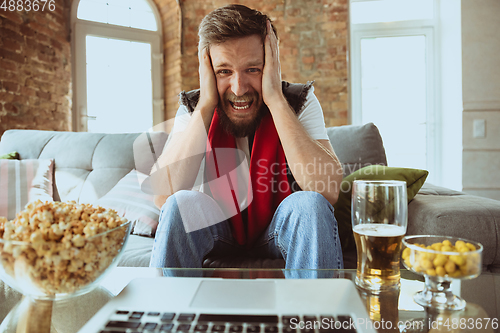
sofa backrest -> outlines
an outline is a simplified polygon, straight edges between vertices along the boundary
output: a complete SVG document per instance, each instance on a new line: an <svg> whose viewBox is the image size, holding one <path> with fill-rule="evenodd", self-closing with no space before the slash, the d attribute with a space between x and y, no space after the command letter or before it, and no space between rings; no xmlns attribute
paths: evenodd
<svg viewBox="0 0 500 333"><path fill-rule="evenodd" d="M327 128L327 133L336 154L343 166L344 172L344 177L359 169L365 166L375 164L387 166L387 161L382 139L378 129L373 123L368 123L364 125L349 125Z"/></svg>
<svg viewBox="0 0 500 333"><path fill-rule="evenodd" d="M122 178L134 168L148 175L154 162L162 151L168 136L165 132L138 133L128 134L110 134L75 132L64 132L29 130L8 130L3 135L0 141L0 155L15 151L19 153L21 159L54 159L55 163L54 181L54 200L71 201L91 203L103 196ZM327 128L327 132L335 152L344 167L344 175L347 175L366 165L375 164L387 165L385 152L380 134L376 126L371 123L364 125L350 125Z"/></svg>
<svg viewBox="0 0 500 333"><path fill-rule="evenodd" d="M22 159L54 159L54 199L63 201L72 200L79 202L91 203L103 196L122 178L133 169L149 174L154 160L150 155L153 148L157 156L161 152L168 136L165 132L142 133L122 134L110 134L75 132L64 132L29 130L8 130L3 135L0 142L0 155L8 152L17 151ZM134 152L138 158L140 163L135 163Z"/></svg>

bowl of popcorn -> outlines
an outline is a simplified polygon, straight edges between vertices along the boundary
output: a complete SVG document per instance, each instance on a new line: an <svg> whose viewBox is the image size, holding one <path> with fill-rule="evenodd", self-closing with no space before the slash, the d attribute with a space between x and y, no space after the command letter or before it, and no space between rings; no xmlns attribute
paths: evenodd
<svg viewBox="0 0 500 333"><path fill-rule="evenodd" d="M26 295L36 299L54 300L83 294L93 289L106 272L117 265L120 255L129 235L131 223L114 211L86 204L78 204L74 202L45 202L37 201L27 205L25 209L17 214L15 220L9 221L0 217L0 278L11 287Z"/></svg>
<svg viewBox="0 0 500 333"><path fill-rule="evenodd" d="M464 308L466 304L465 300L454 294L451 289L451 284L454 279L471 279L477 277L481 273L482 265L482 256L483 246L479 243L460 238L444 236L434 236L427 235L423 236L407 236L402 239L403 246L402 257L404 266L408 269L425 277L425 284L423 290L415 294L414 299L416 303L425 307L430 307L442 310L460 310Z"/></svg>

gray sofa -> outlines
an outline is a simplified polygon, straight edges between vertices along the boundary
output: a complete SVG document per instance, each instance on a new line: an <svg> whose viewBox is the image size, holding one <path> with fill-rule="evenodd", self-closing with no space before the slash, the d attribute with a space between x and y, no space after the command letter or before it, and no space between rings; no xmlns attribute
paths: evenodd
<svg viewBox="0 0 500 333"><path fill-rule="evenodd" d="M70 200L93 203L107 193L126 175L134 168L144 173L148 173L156 157L160 154L167 139L168 135L162 132L135 134L106 134L25 130L9 130L4 133L0 142L0 155L17 151L22 159L55 159L54 182L54 199L63 201ZM484 246L483 265L484 270L496 272L500 270L500 201L491 200L428 184L424 184L420 191L409 204L409 216L407 234L436 234L462 237L481 242ZM379 132L372 123L361 126L345 126L328 128L328 134L335 151L343 165L346 175L366 165L375 164L387 165L385 153ZM131 234L119 266L148 266L154 238ZM284 267L284 260L257 259L234 257L214 258L210 257L203 262L204 267ZM356 252L351 250L344 253L345 268L355 268Z"/></svg>

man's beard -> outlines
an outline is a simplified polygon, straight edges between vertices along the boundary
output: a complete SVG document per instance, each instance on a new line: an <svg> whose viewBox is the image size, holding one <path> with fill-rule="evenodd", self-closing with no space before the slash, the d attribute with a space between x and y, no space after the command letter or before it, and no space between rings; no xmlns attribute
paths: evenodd
<svg viewBox="0 0 500 333"><path fill-rule="evenodd" d="M264 117L269 111L268 107L264 104L263 102L254 119L249 122L250 123L239 124L232 122L230 118L227 115L223 104L219 100L219 104L216 110L218 114L220 123L225 131L229 134L237 138L250 136L255 133L261 122Z"/></svg>

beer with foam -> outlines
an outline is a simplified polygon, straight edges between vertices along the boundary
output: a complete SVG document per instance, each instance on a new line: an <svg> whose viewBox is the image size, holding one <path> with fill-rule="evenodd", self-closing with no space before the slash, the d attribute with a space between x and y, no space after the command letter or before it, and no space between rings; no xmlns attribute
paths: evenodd
<svg viewBox="0 0 500 333"><path fill-rule="evenodd" d="M373 290L382 290L399 288L400 280L400 269L401 241L406 231L406 227L390 224L385 224L371 223L369 224L357 224L353 229L357 252L357 271L356 284L363 288Z"/></svg>
<svg viewBox="0 0 500 333"><path fill-rule="evenodd" d="M400 268L401 241L406 232L407 222L407 189L406 182L394 180L354 180L351 202L352 207L351 214L353 230L357 251L357 271L356 284L362 288L374 292L399 289L400 283Z"/></svg>

